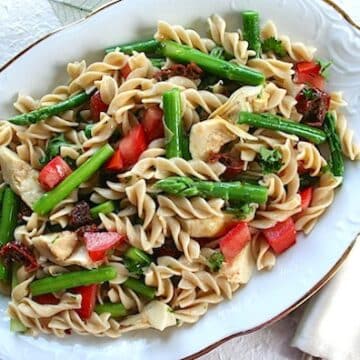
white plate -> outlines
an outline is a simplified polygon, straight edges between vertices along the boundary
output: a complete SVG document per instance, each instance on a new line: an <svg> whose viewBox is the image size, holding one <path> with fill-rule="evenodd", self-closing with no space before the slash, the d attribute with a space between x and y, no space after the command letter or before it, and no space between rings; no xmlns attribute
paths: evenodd
<svg viewBox="0 0 360 360"><path fill-rule="evenodd" d="M226 17L230 30L239 27L240 10L254 9L260 12L262 19L271 19L275 21L281 34L288 34L293 41L300 41L318 47L318 57L334 60L329 86L329 90L342 90L349 105L347 112L351 125L360 135L360 123L357 118L360 101L360 41L359 32L342 18L338 12L321 0L271 0L230 0L226 1L212 0L126 0L109 6L87 19L52 35L37 43L5 67L0 74L0 113L2 118L10 115L11 104L14 100L18 91L38 97L65 81L65 66L67 62L84 58L90 62L101 59L103 47L149 37L153 34L158 19L163 19L173 24L189 25L204 32L207 17L215 12ZM191 355L233 334L250 331L278 317L317 287L342 256L360 229L360 202L357 197L360 172L360 163L347 163L345 181L330 209L307 238L300 236L297 245L278 258L277 264L273 271L256 275L244 289L237 292L232 301L226 301L214 307L195 325L169 329L161 333L149 330L128 335L116 340L87 337L68 337L63 339L47 336L41 336L35 339L10 333L6 310L7 298L0 298L0 359L30 359L40 360L65 359L166 359L175 359Z"/></svg>

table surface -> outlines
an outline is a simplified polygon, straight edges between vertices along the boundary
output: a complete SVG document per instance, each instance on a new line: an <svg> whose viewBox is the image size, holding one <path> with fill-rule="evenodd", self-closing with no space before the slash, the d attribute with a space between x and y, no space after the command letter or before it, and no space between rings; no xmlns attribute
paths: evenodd
<svg viewBox="0 0 360 360"><path fill-rule="evenodd" d="M47 0L36 0L36 7L33 0L0 0L0 66L13 56L23 48L45 34L61 26L59 22ZM271 326L265 329L260 330L255 333L233 339L227 342L216 349L200 358L202 360L254 359L269 360L299 360L303 357L301 352L289 346L291 340L297 325L302 309L299 309L282 320ZM357 23L360 23L360 0L336 0L335 2L348 12Z"/></svg>

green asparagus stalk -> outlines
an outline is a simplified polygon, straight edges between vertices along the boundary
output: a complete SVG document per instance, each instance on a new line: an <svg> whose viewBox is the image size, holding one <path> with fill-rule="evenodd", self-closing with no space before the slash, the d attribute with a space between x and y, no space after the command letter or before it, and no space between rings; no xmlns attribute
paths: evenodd
<svg viewBox="0 0 360 360"><path fill-rule="evenodd" d="M99 314L107 313L111 314L111 317L117 318L122 317L127 315L127 311L123 304L119 303L106 303L102 304L99 304L95 306L95 312Z"/></svg>
<svg viewBox="0 0 360 360"><path fill-rule="evenodd" d="M150 287L146 285L141 281L137 279L133 278L129 278L122 284L126 287L132 290L138 294L143 296L148 299L151 300L155 297L156 289L152 287Z"/></svg>
<svg viewBox="0 0 360 360"><path fill-rule="evenodd" d="M267 188L258 185L244 184L238 181L228 182L214 182L210 181L196 180L186 177L175 176L173 177L169 177L159 181L155 185L155 187L160 190L173 195L185 197L200 196L206 198L221 198L226 200L243 202L246 203L257 203L262 204L267 201Z"/></svg>
<svg viewBox="0 0 360 360"><path fill-rule="evenodd" d="M120 51L126 54L130 54L131 55L134 51L139 52L143 52L149 54L156 54L158 51L160 47L160 42L154 39L150 39L148 40L141 41L110 47L104 50L106 51L104 52L109 53L115 51Z"/></svg>
<svg viewBox="0 0 360 360"><path fill-rule="evenodd" d="M89 270L84 270L66 273L59 275L55 277L48 277L36 280L30 284L31 295L36 296L56 292L61 291L80 286L84 286L94 284L101 283L112 280L117 276L117 272L115 268L111 266L104 266L97 269Z"/></svg>
<svg viewBox="0 0 360 360"><path fill-rule="evenodd" d="M190 135L184 133L181 140L181 150L183 159L187 160L191 160L192 158L189 147L190 146L189 141L190 141L189 136Z"/></svg>
<svg viewBox="0 0 360 360"><path fill-rule="evenodd" d="M72 109L81 105L90 99L91 95L85 92L81 92L72 96L65 100L50 106L42 107L31 112L18 115L8 119L8 121L17 125L28 125L33 124L48 118L52 116L57 115L66 111Z"/></svg>
<svg viewBox="0 0 360 360"><path fill-rule="evenodd" d="M330 152L330 161L329 163L331 171L334 176L344 176L344 162L342 152L340 139L338 133L336 129L336 121L334 116L332 113L328 112L325 117L324 128L328 141Z"/></svg>
<svg viewBox="0 0 360 360"><path fill-rule="evenodd" d="M179 44L173 41L166 40L161 43L161 51L162 55L168 57L173 60L183 63L194 62L205 71L219 76L224 79L234 80L243 84L252 85L261 85L265 80L264 74L243 65L234 64L201 52L188 46Z"/></svg>
<svg viewBox="0 0 360 360"><path fill-rule="evenodd" d="M107 201L105 202L100 204L90 209L90 213L93 218L94 218L98 217L100 213L106 214L109 213L113 212L115 209L115 205L113 201Z"/></svg>
<svg viewBox="0 0 360 360"><path fill-rule="evenodd" d="M163 94L163 99L164 119L167 131L165 132L166 144L166 157L169 158L178 157L182 157L182 148L183 128L181 116L181 100L180 93L179 89L175 88L168 91Z"/></svg>
<svg viewBox="0 0 360 360"><path fill-rule="evenodd" d="M19 199L15 193L7 185L3 191L1 211L0 228L0 247L4 246L7 243L13 239L13 235L17 222L17 217L19 206ZM0 280L8 281L9 277L9 272L3 261L0 261Z"/></svg>
<svg viewBox="0 0 360 360"><path fill-rule="evenodd" d="M6 186L4 190L3 194L0 225L0 247L11 241L13 237L13 233L17 223L17 217L19 206L19 199L16 194L12 191L10 187Z"/></svg>
<svg viewBox="0 0 360 360"><path fill-rule="evenodd" d="M10 323L10 331L12 332L16 332L23 333L27 331L27 329L24 325L19 319L15 318L11 318ZM11 286L13 290L17 286L18 284L17 272L20 266L16 263L15 262L12 266Z"/></svg>
<svg viewBox="0 0 360 360"><path fill-rule="evenodd" d="M66 178L57 186L52 190L44 194L33 206L33 210L40 215L44 215L48 213L63 200L70 195L72 191L73 191L92 176L106 161L114 152L112 148L108 143L96 152L84 163Z"/></svg>
<svg viewBox="0 0 360 360"><path fill-rule="evenodd" d="M141 250L135 247L131 247L124 253L124 257L133 261L138 264L145 266L149 266L151 264L152 260L150 256L148 254Z"/></svg>
<svg viewBox="0 0 360 360"><path fill-rule="evenodd" d="M318 144L322 143L326 141L326 136L325 132L317 128L312 127L304 124L293 122L272 114L268 113L258 114L247 112L240 112L238 124L247 124L254 127L264 128L274 130L281 131L301 137L306 139L313 143Z"/></svg>
<svg viewBox="0 0 360 360"><path fill-rule="evenodd" d="M243 34L244 40L248 41L248 47L256 52L256 57L259 57L261 53L260 27L260 22L259 15L257 12L249 10L250 11L245 11L241 13L243 21Z"/></svg>

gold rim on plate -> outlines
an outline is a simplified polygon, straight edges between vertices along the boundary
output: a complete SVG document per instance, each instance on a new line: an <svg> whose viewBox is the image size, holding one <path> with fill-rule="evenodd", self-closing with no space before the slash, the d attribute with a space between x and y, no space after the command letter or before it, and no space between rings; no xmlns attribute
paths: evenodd
<svg viewBox="0 0 360 360"><path fill-rule="evenodd" d="M182 359L183 360L194 360L201 356L206 354L228 341L239 336L245 335L269 326L282 319L300 306L320 290L327 282L331 280L341 267L348 256L356 241L356 238L344 252L340 258L324 277L317 283L295 303L273 318L251 329L233 334L222 339L193 354ZM109 7L123 0L113 0L97 9L83 18L75 22L59 28L40 38L25 48L8 61L2 66L0 68L0 73L13 63L17 59L39 43L51 36L65 29L66 28L82 22ZM360 31L360 26L338 5L331 0L320 0L333 8L337 12L351 25L356 29Z"/></svg>

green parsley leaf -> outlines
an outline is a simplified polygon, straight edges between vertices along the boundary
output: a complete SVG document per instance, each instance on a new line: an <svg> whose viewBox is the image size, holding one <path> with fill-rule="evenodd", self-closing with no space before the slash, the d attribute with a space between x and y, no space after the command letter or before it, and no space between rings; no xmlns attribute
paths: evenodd
<svg viewBox="0 0 360 360"><path fill-rule="evenodd" d="M61 147L64 146L68 146L70 145L67 141L64 136L64 134L61 134L51 139L48 143L45 151L45 155L38 161L43 165L46 164L52 159L58 155L59 155Z"/></svg>
<svg viewBox="0 0 360 360"><path fill-rule="evenodd" d="M272 52L277 56L282 57L286 56L286 51L281 41L282 40L278 40L273 37L272 37L265 39L262 43L262 51L265 52Z"/></svg>
<svg viewBox="0 0 360 360"><path fill-rule="evenodd" d="M323 60L321 59L317 59L317 63L319 64L321 68L320 70L320 74L324 79L328 80L330 69L331 64L332 66L332 61Z"/></svg>
<svg viewBox="0 0 360 360"><path fill-rule="evenodd" d="M211 271L214 272L218 272L220 269L224 260L224 256L220 251L216 251L218 252L214 252L209 258L208 261L208 265Z"/></svg>
<svg viewBox="0 0 360 360"><path fill-rule="evenodd" d="M131 274L134 276L139 276L143 275L143 269L144 265L142 265L130 259L125 258L123 261L125 266L129 272Z"/></svg>
<svg viewBox="0 0 360 360"><path fill-rule="evenodd" d="M304 94L305 99L310 100L314 100L316 97L316 91L315 93L314 89L310 88L304 88L302 91L303 96Z"/></svg>
<svg viewBox="0 0 360 360"><path fill-rule="evenodd" d="M225 212L229 213L233 215L237 218L242 220L247 218L254 210L254 208L249 204L246 203L239 206L230 206L225 209Z"/></svg>
<svg viewBox="0 0 360 360"><path fill-rule="evenodd" d="M259 163L261 167L264 174L266 174L275 173L279 171L282 165L282 155L280 151L276 149L272 150L267 149L266 147L262 147L261 149L260 147L259 159Z"/></svg>
<svg viewBox="0 0 360 360"><path fill-rule="evenodd" d="M311 174L304 174L300 175L300 189L304 189L309 187L313 187L317 185L319 182L319 177L313 177L309 175Z"/></svg>

